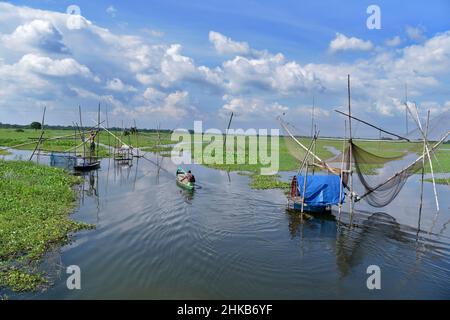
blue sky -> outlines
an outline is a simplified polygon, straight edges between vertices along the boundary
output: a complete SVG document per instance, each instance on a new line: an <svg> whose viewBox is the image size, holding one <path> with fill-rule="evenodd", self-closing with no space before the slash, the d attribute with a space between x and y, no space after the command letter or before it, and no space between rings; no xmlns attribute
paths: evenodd
<svg viewBox="0 0 450 320"><path fill-rule="evenodd" d="M446 1L344 1L281 1L56 1L13 1L0 4L0 81L5 84L0 92L0 122L27 123L38 118L44 104L50 107L49 123L69 124L74 120L78 103L89 113L100 102L109 108L113 123L130 122L136 118L140 126L153 127L157 121L169 129L175 126L193 127L193 120L204 120L206 127L223 127L230 112L236 112L235 126L276 128L275 116L284 112L300 129L309 126L312 96L317 100L317 117L323 135L333 135L342 131L343 120L331 110L346 105L346 74L351 73L354 113L402 133L399 123L403 118L404 85L408 83L411 100L417 101L421 110L430 109L435 115L450 108L450 19L450 3ZM81 30L66 29L64 12L72 3L80 7L83 23ZM367 6L377 4L381 10L381 30L369 30L366 26ZM379 133L357 127L357 134L370 136Z"/></svg>

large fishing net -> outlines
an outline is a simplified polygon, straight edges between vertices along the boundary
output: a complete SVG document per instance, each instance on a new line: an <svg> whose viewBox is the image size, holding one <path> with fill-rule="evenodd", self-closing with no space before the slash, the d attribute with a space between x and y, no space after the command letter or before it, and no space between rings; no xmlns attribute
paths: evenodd
<svg viewBox="0 0 450 320"><path fill-rule="evenodd" d="M393 201L402 189L409 177L421 171L428 162L428 158L425 154L425 162L420 156L423 151L423 142L416 140L415 144L396 141L385 141L378 146L378 142L347 141L345 150L329 160L324 158L325 162L316 161L315 165L325 169L331 168L342 175L343 185L348 188L350 167L352 167L353 175L353 189L359 197L357 201L364 199L373 207L384 207ZM290 123L279 119L282 129L284 142L290 154L299 161L299 166L304 160L310 145L312 138L302 134ZM430 156L434 158L432 144L429 144ZM437 119L433 125L446 125ZM311 152L317 154L316 149L310 148ZM433 132L442 132L442 130L433 130ZM337 144L335 140L329 144ZM326 141L322 146L327 145Z"/></svg>
<svg viewBox="0 0 450 320"><path fill-rule="evenodd" d="M391 175L390 177L386 177L388 170L385 174L377 172L387 163L392 161L399 160L405 156L402 155L391 157L378 156L358 146L352 142L352 155L354 172L357 174L352 177L357 177L362 188L361 196L373 207L384 207L393 201L402 189L409 177L423 168L423 162L419 161L412 165ZM349 147L346 152L349 152Z"/></svg>

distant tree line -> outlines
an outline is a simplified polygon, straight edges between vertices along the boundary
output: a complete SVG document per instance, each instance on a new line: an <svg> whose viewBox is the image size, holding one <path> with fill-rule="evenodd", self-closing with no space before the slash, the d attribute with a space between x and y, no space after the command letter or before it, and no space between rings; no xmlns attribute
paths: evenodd
<svg viewBox="0 0 450 320"><path fill-rule="evenodd" d="M111 127L107 130L114 131L121 131L123 130L129 133L133 134L137 132L154 133L160 132L161 133L172 133L172 130L166 129L143 129L132 127L128 129L124 129L117 127ZM41 122L33 122L29 125L10 124L0 123L0 128L9 129L30 129L41 130ZM70 126L56 125L45 125L45 129L64 130L73 130L76 128L70 124ZM88 130L94 127L84 127L81 129Z"/></svg>

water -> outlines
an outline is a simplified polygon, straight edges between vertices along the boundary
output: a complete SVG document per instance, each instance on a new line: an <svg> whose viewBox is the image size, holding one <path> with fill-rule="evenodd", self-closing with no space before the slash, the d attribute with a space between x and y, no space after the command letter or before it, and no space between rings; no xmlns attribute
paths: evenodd
<svg viewBox="0 0 450 320"><path fill-rule="evenodd" d="M169 171L160 170L159 175L155 166L142 158L131 167L117 167L112 160L104 159L100 170L85 176L85 184L79 187L79 206L71 218L97 225L95 230L83 231L73 235L71 244L53 250L45 257L42 268L47 271L53 285L41 292L20 294L6 293L13 299L282 299L368 298L372 299L425 298L450 299L450 204L448 186L438 186L442 208L439 216L435 217L434 200L431 185L425 184L425 204L419 232L418 230L419 176L412 176L398 198L381 212L377 212L363 203L357 205L358 213L355 220L359 227L350 228L337 222L334 216L318 216L303 222L299 215L285 211L286 199L280 190L250 190L248 177L194 165L190 166L201 186L193 192L185 191L176 186L174 173L177 167L165 158L162 165ZM81 269L81 290L67 290L65 267L77 264ZM366 289L367 269L368 265L378 265L381 269L382 289L373 291ZM29 155L26 151L17 151L11 158Z"/></svg>

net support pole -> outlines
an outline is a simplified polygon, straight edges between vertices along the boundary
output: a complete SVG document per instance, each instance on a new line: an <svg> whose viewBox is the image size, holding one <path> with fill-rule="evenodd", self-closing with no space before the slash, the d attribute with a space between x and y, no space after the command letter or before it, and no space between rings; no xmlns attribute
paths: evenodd
<svg viewBox="0 0 450 320"><path fill-rule="evenodd" d="M135 129L134 131L136 143L137 157L139 157L139 144L138 131L136 121L137 120L133 119L134 123L134 127Z"/></svg>
<svg viewBox="0 0 450 320"><path fill-rule="evenodd" d="M427 118L426 128L423 146L423 153L424 157L422 159L421 182L420 195L419 216L418 219L418 232L420 229L421 219L422 213L423 201L424 181L424 174L425 160L425 156L427 141L428 132L429 124L430 112L428 109Z"/></svg>
<svg viewBox="0 0 450 320"><path fill-rule="evenodd" d="M348 75L348 110L349 132L349 179L350 197L349 206L350 220L350 224L352 223L353 211L353 205L354 201L353 194L353 181L352 172L353 174L352 165L352 126L351 121L352 117L351 112L351 98L350 79L350 75Z"/></svg>
<svg viewBox="0 0 450 320"><path fill-rule="evenodd" d="M79 106L79 112L80 124L80 128L81 138L83 142L85 142L84 130L83 127L81 111L81 106ZM86 148L85 143L83 143L83 165L85 165L86 161Z"/></svg>
<svg viewBox="0 0 450 320"><path fill-rule="evenodd" d="M29 161L31 161L35 153L40 147L44 133L44 126L46 110L46 108L44 105L43 118L42 116L41 131L40 136L36 145L36 146L31 155Z"/></svg>
<svg viewBox="0 0 450 320"><path fill-rule="evenodd" d="M307 182L308 168L308 164L307 162L306 167L305 174L303 184L301 208L301 214L303 218L304 208L305 198Z"/></svg>
<svg viewBox="0 0 450 320"><path fill-rule="evenodd" d="M425 133L421 124L417 106L415 103L415 109L416 117L413 116L408 106L407 108L415 122L421 134L424 141L424 145L425 149L429 162L432 179L434 193L436 206L438 213L440 209L438 197L435 180L434 171L430 152L427 141L427 133Z"/></svg>
<svg viewBox="0 0 450 320"><path fill-rule="evenodd" d="M344 164L345 144L345 140L347 129L347 123L345 119L344 124L344 134L343 147L341 165L340 184L339 198L338 213L338 220L340 223L341 218L342 204L341 198L342 200L343 186L343 178Z"/></svg>
<svg viewBox="0 0 450 320"><path fill-rule="evenodd" d="M98 122L97 129L97 144L96 157L97 157L96 161L100 160L99 159L99 152L100 134L100 116L101 106L99 102L98 106L98 110L97 121Z"/></svg>

